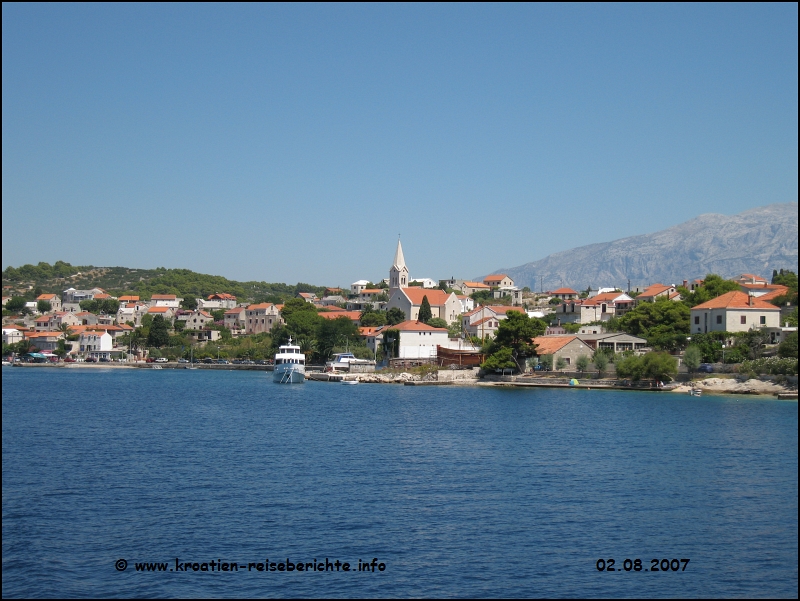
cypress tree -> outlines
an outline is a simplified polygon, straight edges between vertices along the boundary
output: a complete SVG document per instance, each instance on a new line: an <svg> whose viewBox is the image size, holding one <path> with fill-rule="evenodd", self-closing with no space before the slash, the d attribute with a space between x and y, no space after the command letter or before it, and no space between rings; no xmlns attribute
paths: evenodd
<svg viewBox="0 0 800 601"><path fill-rule="evenodd" d="M423 296L423 297L418 316L418 320L423 323L427 323L432 317L432 312L430 304L428 300L427 295Z"/></svg>

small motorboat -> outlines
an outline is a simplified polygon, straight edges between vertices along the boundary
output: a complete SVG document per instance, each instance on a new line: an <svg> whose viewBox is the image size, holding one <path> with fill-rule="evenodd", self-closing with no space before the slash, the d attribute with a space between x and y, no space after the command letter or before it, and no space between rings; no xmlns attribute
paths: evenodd
<svg viewBox="0 0 800 601"><path fill-rule="evenodd" d="M691 388L689 391L690 396L700 397L702 393L702 390L698 388Z"/></svg>

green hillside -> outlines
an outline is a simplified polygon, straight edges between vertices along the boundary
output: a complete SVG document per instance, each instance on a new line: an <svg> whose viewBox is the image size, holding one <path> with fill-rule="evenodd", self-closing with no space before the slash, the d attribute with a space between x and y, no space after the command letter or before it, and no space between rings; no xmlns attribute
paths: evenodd
<svg viewBox="0 0 800 601"><path fill-rule="evenodd" d="M321 296L326 288L302 283L295 284L256 282L237 282L220 276L197 273L187 269L137 269L118 267L75 266L58 260L54 265L42 262L37 265L24 265L18 268L9 266L2 272L3 296L18 295L33 297L41 293L60 293L67 288L86 289L98 287L115 296L126 294L136 294L146 301L153 294L174 294L186 298L204 298L213 293L229 293L235 295L239 301L266 302L282 302L300 292L312 292Z"/></svg>

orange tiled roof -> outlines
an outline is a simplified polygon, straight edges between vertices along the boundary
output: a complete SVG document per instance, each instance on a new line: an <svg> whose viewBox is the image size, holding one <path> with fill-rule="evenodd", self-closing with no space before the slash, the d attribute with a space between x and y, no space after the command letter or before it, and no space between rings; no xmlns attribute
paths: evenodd
<svg viewBox="0 0 800 601"><path fill-rule="evenodd" d="M429 304L432 306L440 306L445 304L450 295L447 293L439 289L424 289L417 287L410 287L408 288L401 288L401 290L409 299L413 305L421 305L423 297L427 296Z"/></svg>
<svg viewBox="0 0 800 601"><path fill-rule="evenodd" d="M105 293L102 293L94 295L94 299L97 300L97 299L102 300L110 298L110 295Z"/></svg>
<svg viewBox="0 0 800 601"><path fill-rule="evenodd" d="M569 336L542 336L534 338L533 342L537 345L536 352L539 355L552 354L561 349L569 343L578 337L570 334Z"/></svg>
<svg viewBox="0 0 800 601"><path fill-rule="evenodd" d="M692 308L692 310L707 309L745 309L780 310L776 306L762 300L758 297L752 297L745 292L737 291L731 291Z"/></svg>
<svg viewBox="0 0 800 601"><path fill-rule="evenodd" d="M264 303L252 304L247 307L247 310L267 309L272 306L273 306L273 303L270 303L266 302Z"/></svg>
<svg viewBox="0 0 800 601"><path fill-rule="evenodd" d="M132 302L139 301L140 297L137 295L124 295L119 297L119 301L122 302Z"/></svg>
<svg viewBox="0 0 800 601"><path fill-rule="evenodd" d="M504 274L495 274L493 275L489 275L484 278L484 282L489 281L501 281L508 276Z"/></svg>
<svg viewBox="0 0 800 601"><path fill-rule="evenodd" d="M379 288L377 289L363 289L360 294L378 294L378 295L386 291L383 289Z"/></svg>
<svg viewBox="0 0 800 601"><path fill-rule="evenodd" d="M321 312L317 314L326 319L336 319L340 317L346 317L352 321L356 321L360 319L360 311L331 311L327 312Z"/></svg>
<svg viewBox="0 0 800 601"><path fill-rule="evenodd" d="M490 286L480 282L475 282L469 281L471 282L464 282L464 286L471 288L490 288Z"/></svg>
<svg viewBox="0 0 800 601"><path fill-rule="evenodd" d="M773 300L777 297L781 296L788 293L788 287L782 285L775 288L778 288L774 290L758 297L757 298L762 301L769 301Z"/></svg>
<svg viewBox="0 0 800 601"><path fill-rule="evenodd" d="M38 296L36 300L43 300L47 301L51 299L56 298L56 294L50 294L46 293ZM6 298L8 297L3 297Z"/></svg>
<svg viewBox="0 0 800 601"><path fill-rule="evenodd" d="M60 337L63 332L57 331L52 331L48 332L26 332L25 335L26 338L53 337Z"/></svg>
<svg viewBox="0 0 800 601"><path fill-rule="evenodd" d="M151 296L151 300L177 300L177 296L173 294L154 294Z"/></svg>
<svg viewBox="0 0 800 601"><path fill-rule="evenodd" d="M225 310L225 315L232 314L238 314L247 310L243 307L235 307L237 308L230 309L226 311Z"/></svg>
<svg viewBox="0 0 800 601"><path fill-rule="evenodd" d="M232 295L228 293L216 293L208 296L208 300L212 300L212 299L216 298L220 300L236 300L236 296Z"/></svg>
<svg viewBox="0 0 800 601"><path fill-rule="evenodd" d="M424 323L420 321L405 321L392 326L384 326L383 330L394 329L404 331L416 331L447 332L447 328L437 328Z"/></svg>
<svg viewBox="0 0 800 601"><path fill-rule="evenodd" d="M150 307L147 312L150 313L163 313L167 312L170 308L161 306L162 307Z"/></svg>
<svg viewBox="0 0 800 601"><path fill-rule="evenodd" d="M556 290L550 291L549 294L554 295L558 294L563 295L565 294L578 295L578 292L570 288L564 287L563 287Z"/></svg>
<svg viewBox="0 0 800 601"><path fill-rule="evenodd" d="M659 283L651 285L642 292L638 297L653 297L666 291L670 289L672 286L665 285Z"/></svg>

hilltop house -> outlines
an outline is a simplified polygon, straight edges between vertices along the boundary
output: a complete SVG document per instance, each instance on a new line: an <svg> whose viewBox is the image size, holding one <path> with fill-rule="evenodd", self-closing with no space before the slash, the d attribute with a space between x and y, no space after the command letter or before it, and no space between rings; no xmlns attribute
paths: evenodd
<svg viewBox="0 0 800 601"><path fill-rule="evenodd" d="M482 339L486 337L494 337L499 326L499 322L506 319L508 311L521 311L520 309L502 305L493 305L489 306L481 306L461 316L462 329L468 336L476 336Z"/></svg>
<svg viewBox="0 0 800 601"><path fill-rule="evenodd" d="M555 313L560 323L573 323L584 324L599 321L607 321L613 317L619 317L632 309L635 303L634 299L622 292L609 292L600 294L588 299L567 301L562 303L555 308Z"/></svg>
<svg viewBox="0 0 800 601"><path fill-rule="evenodd" d="M754 328L780 328L780 308L773 305L761 299L740 291L731 291L711 300L691 308L690 327L691 333L705 333L714 331L745 332Z"/></svg>
<svg viewBox="0 0 800 601"><path fill-rule="evenodd" d="M51 307L51 311L56 312L60 312L62 307L62 303L61 299L58 295L50 293L40 294L36 299L37 303L40 301L44 301L50 303Z"/></svg>
<svg viewBox="0 0 800 601"><path fill-rule="evenodd" d="M243 307L236 307L226 311L224 315L224 324L235 336L245 332L246 330L247 309Z"/></svg>
<svg viewBox="0 0 800 601"><path fill-rule="evenodd" d="M579 293L571 288L563 287L558 289L548 292L549 295L560 300L565 301L577 299L579 298Z"/></svg>
<svg viewBox="0 0 800 601"><path fill-rule="evenodd" d="M160 315L167 321L171 324L174 320L176 313L176 309L170 306L152 306L147 310L146 314L154 316Z"/></svg>
<svg viewBox="0 0 800 601"><path fill-rule="evenodd" d="M180 304L183 300L183 298L179 298L173 294L152 294L150 303L151 307L168 307L176 310L180 308Z"/></svg>
<svg viewBox="0 0 800 601"><path fill-rule="evenodd" d="M654 302L659 298L667 298L670 300L677 301L681 300L681 296L677 291L675 285L665 285L658 283L652 284L638 295L635 300L636 304L643 302Z"/></svg>
<svg viewBox="0 0 800 601"><path fill-rule="evenodd" d="M514 287L514 281L508 276L504 274L495 274L487 276L483 279L483 283L491 288L506 287Z"/></svg>
<svg viewBox="0 0 800 601"><path fill-rule="evenodd" d="M100 288L94 288L90 290L77 290L74 288L70 288L62 292L62 299L63 303L79 303L84 300L93 300L97 294L106 294L106 291Z"/></svg>
<svg viewBox="0 0 800 601"><path fill-rule="evenodd" d="M246 334L255 334L269 332L276 325L283 322L279 308L272 303L260 303L249 305L246 310Z"/></svg>
<svg viewBox="0 0 800 601"><path fill-rule="evenodd" d="M231 309L237 306L237 297L231 294L225 293L216 293L208 296L207 299L196 298L197 308L203 310Z"/></svg>
<svg viewBox="0 0 800 601"><path fill-rule="evenodd" d="M187 330L201 330L214 321L213 316L203 310L197 310L195 311L187 311L177 316L177 319L184 322L184 328Z"/></svg>

